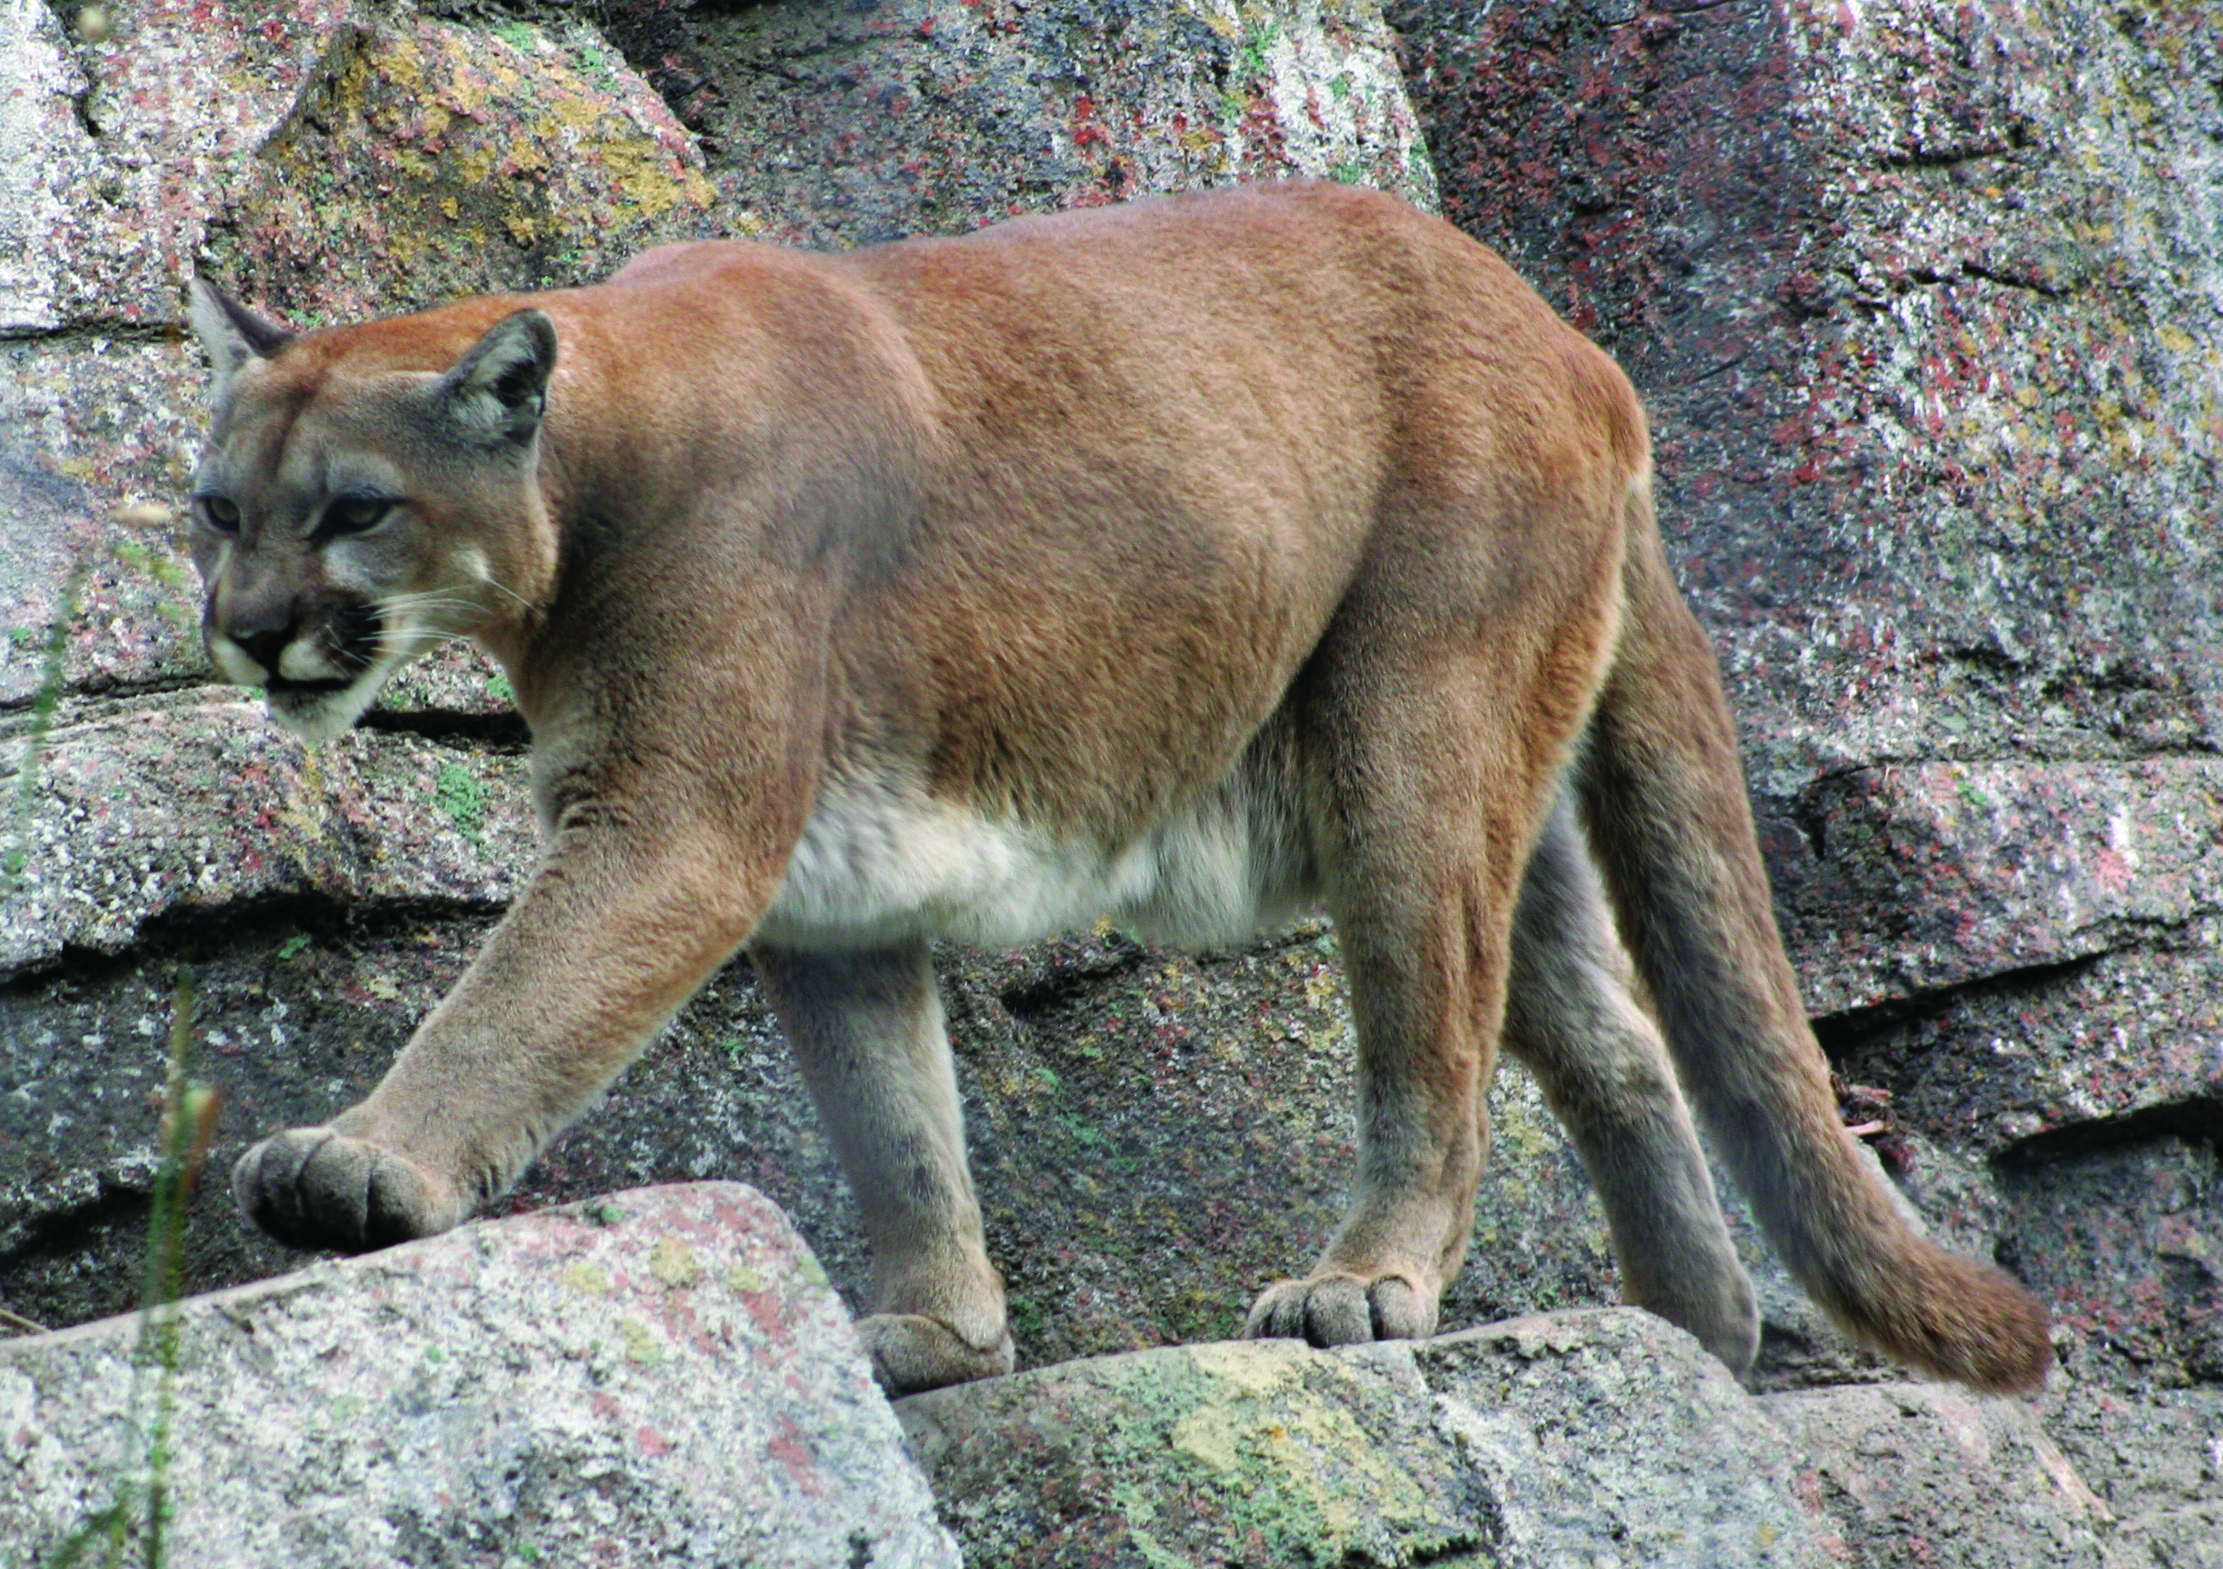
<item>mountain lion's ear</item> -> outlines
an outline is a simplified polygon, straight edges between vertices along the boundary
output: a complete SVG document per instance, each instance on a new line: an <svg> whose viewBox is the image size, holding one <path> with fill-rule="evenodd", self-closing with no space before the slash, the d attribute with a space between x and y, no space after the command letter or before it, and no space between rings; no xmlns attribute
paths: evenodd
<svg viewBox="0 0 2223 1569"><path fill-rule="evenodd" d="M260 316L226 295L198 274L190 280L189 322L210 360L214 373L215 391L219 396L228 382L250 359L267 358L295 337L291 331Z"/></svg>
<svg viewBox="0 0 2223 1569"><path fill-rule="evenodd" d="M448 410L473 438L490 443L505 441L521 444L529 440L538 427L544 409L546 386L556 363L557 339L553 321L542 311L525 308L490 327L440 383Z"/></svg>

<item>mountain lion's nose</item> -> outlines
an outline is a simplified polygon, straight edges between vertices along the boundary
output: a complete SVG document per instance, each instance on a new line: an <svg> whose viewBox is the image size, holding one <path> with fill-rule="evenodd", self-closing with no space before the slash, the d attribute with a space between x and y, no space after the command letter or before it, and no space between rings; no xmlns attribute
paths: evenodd
<svg viewBox="0 0 2223 1569"><path fill-rule="evenodd" d="M281 624L252 627L234 627L228 634L232 641L273 677L278 676L280 655L297 632L297 623L289 618Z"/></svg>

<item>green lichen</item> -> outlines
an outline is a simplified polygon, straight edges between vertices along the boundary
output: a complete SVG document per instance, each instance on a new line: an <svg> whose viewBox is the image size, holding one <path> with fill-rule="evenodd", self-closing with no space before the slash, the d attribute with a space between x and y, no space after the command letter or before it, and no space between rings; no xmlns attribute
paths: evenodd
<svg viewBox="0 0 2223 1569"><path fill-rule="evenodd" d="M462 835L476 848L485 849L485 841L482 832L487 806L484 790L478 780L461 764L444 764L436 773L434 783L434 802Z"/></svg>
<svg viewBox="0 0 2223 1569"><path fill-rule="evenodd" d="M580 1295L599 1296L608 1294L611 1283L607 1271L595 1263L583 1260L567 1265L558 1278L564 1286Z"/></svg>
<svg viewBox="0 0 2223 1569"><path fill-rule="evenodd" d="M1006 1312L1009 1323L1020 1335L1032 1337L1040 1334L1048 1327L1049 1315L1043 1305L1031 1297L1012 1292L1006 1295Z"/></svg>
<svg viewBox="0 0 2223 1569"><path fill-rule="evenodd" d="M692 1285L701 1273L701 1266L690 1246L681 1238L665 1237L657 1240L651 1249L649 1263L651 1273L657 1281L668 1289L678 1289Z"/></svg>
<svg viewBox="0 0 2223 1569"><path fill-rule="evenodd" d="M1133 1478L1110 1498L1144 1563L1188 1565L1194 1522L1210 1520L1212 1544L1255 1544L1271 1563L1362 1561L1409 1562L1473 1542L1405 1470L1385 1456L1364 1418L1360 1378L1340 1362L1289 1344L1262 1343L1201 1346L1098 1365L1087 1377L1097 1390L1061 1389L1064 1398L1090 1409L1090 1465ZM1197 1500L1194 1509L1169 1507L1183 1496Z"/></svg>
<svg viewBox="0 0 2223 1569"><path fill-rule="evenodd" d="M638 1366L654 1366L664 1359L664 1347L651 1330L637 1319L626 1317L619 1320L615 1328L624 1344L626 1358Z"/></svg>

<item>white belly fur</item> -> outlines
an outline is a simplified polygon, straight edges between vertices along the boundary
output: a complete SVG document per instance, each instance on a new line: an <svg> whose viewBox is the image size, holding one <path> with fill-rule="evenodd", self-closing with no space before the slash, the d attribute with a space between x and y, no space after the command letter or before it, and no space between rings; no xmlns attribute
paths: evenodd
<svg viewBox="0 0 2223 1569"><path fill-rule="evenodd" d="M1110 853L1091 840L1062 838L1026 824L989 818L902 781L830 781L789 861L783 885L755 935L769 944L805 948L853 948L943 937L984 946L1008 946L1110 920L1154 939L1187 947L1237 942L1270 922L1286 920L1309 902L1299 861L1282 832L1259 833L1242 780L1233 777L1133 843Z"/></svg>

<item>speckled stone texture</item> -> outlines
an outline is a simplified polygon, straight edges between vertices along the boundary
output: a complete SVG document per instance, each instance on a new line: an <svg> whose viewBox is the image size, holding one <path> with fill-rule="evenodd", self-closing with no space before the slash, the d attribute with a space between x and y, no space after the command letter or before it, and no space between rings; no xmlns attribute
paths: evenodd
<svg viewBox="0 0 2223 1569"><path fill-rule="evenodd" d="M1948 1385L1889 1384L1862 1388L1776 1394L1758 1402L1801 1451L1800 1485L1833 1515L1852 1563L1868 1565L1996 1565L2032 1569L2103 1564L2102 1538L2115 1518L2022 1403L1976 1398Z"/></svg>
<svg viewBox="0 0 2223 1569"><path fill-rule="evenodd" d="M1204 1345L1082 1361L897 1402L906 1432L974 1569L1072 1565L1265 1569L1298 1564L1620 1566L1661 1569L1843 1564L2001 1569L2102 1564L2095 1527L2109 1514L2022 1406L1931 1386L1899 1384L1751 1398L1684 1333L1632 1308L1528 1317L1408 1345L1317 1352L1293 1341Z"/></svg>
<svg viewBox="0 0 2223 1569"><path fill-rule="evenodd" d="M168 1387L138 1360L144 1325L132 1316L0 1346L0 1534L12 1562L42 1562L89 1519L142 1481L157 1413L167 1404L167 1558L176 1569L342 1569L513 1564L955 1567L959 1560L840 1306L806 1247L763 1196L734 1184L700 1184L622 1192L597 1203L501 1221L184 1304L178 1313L178 1371Z"/></svg>
<svg viewBox="0 0 2223 1569"><path fill-rule="evenodd" d="M738 9L694 0L612 0L605 25L702 138L728 229L814 245L857 245L919 233L962 232L1004 216L1248 179L1305 174L1379 185L1432 207L1434 183L1392 55L1392 42L1374 0L1053 0L807 0Z"/></svg>
<svg viewBox="0 0 2223 1569"><path fill-rule="evenodd" d="M1466 7L1416 2L1395 10L1451 212L1620 357L1654 409L1663 515L1688 592L1722 645L1795 953L1817 1012L1840 1014L2171 936L2217 908L2223 702L2223 531L2217 528L2223 159L2217 152L2219 45L2209 7L1719 5ZM2213 990L2214 964L2196 953L2176 964L2186 991ZM2223 1039L2208 1032L2210 1081L2223 1073Z"/></svg>

